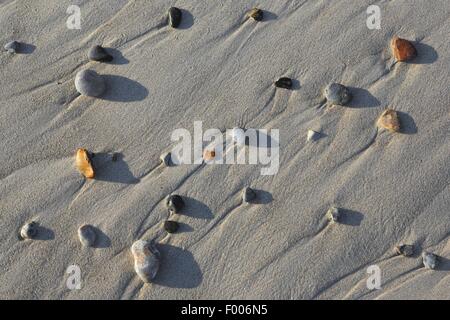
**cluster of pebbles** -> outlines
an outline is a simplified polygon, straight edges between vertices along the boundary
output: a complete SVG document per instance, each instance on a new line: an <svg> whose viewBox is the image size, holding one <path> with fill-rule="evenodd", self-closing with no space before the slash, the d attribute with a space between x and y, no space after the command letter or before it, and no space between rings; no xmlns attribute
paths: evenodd
<svg viewBox="0 0 450 320"><path fill-rule="evenodd" d="M160 264L160 253L157 248L155 241L137 240L131 245L131 251L134 258L134 267L137 274L145 283L151 282L157 274ZM75 77L75 88L81 95L91 97L101 97L105 92L107 87L103 76L90 69L78 72ZM327 102L333 105L346 106L352 99L352 94L346 86L338 83L331 83L324 88L323 94ZM413 59L417 56L417 51L412 43L404 39L395 36L391 41L391 49L395 62L404 62ZM95 179L95 169L92 162L93 154L81 148L76 150L75 165L79 172L87 179ZM386 109L380 116L376 123L378 127L393 132L400 132L400 122L396 111L392 109ZM97 233L94 226L86 224L79 227L78 232L78 239L84 247L93 247L97 239ZM88 52L89 61L104 62L111 62L114 58L106 49L99 45L94 45ZM179 214L185 206L183 198L178 195L169 195L166 200L166 206L169 212L169 218L174 214ZM19 235L20 239L36 239L38 232L38 222L31 222L24 225L20 230ZM172 6L167 12L168 24L173 28L179 28L183 17L182 10ZM422 256L423 264L426 268L434 269L438 266L439 257L433 253L423 252ZM326 213L327 220L334 224L339 224L343 218L340 208L332 207ZM394 248L395 254L410 257L414 254L414 246L406 244L400 244ZM245 187L242 192L242 203L253 203L257 198L257 192L249 187ZM293 80L287 77L280 77L274 84L276 88L291 90L293 86ZM264 20L264 12L258 8L253 8L246 14L247 18L258 22ZM12 54L20 53L21 43L17 41L11 41L4 46L4 50ZM176 233L180 226L176 221L168 219L164 222L163 229L169 233ZM245 144L245 136L242 129L236 127L232 132L232 138L235 143ZM308 129L307 136L307 141L316 141L320 136L320 132ZM170 152L161 155L161 163L168 167L172 165ZM212 150L205 154L205 158L211 159L216 156ZM117 154L113 154L112 161L117 161Z"/></svg>

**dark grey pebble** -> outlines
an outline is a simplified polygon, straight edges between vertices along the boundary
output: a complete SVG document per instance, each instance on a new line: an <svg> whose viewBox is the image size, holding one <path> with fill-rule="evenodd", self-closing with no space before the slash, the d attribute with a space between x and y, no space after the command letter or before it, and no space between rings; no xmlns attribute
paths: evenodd
<svg viewBox="0 0 450 320"><path fill-rule="evenodd" d="M394 248L394 252L398 255L402 255L406 257L409 257L413 255L414 253L414 249L413 245L401 244L399 245L398 245Z"/></svg>
<svg viewBox="0 0 450 320"><path fill-rule="evenodd" d="M95 244L96 238L96 233L94 228L90 225L83 225L78 229L78 233L79 239L83 246L87 247L91 247Z"/></svg>
<svg viewBox="0 0 450 320"><path fill-rule="evenodd" d="M90 49L88 54L88 58L93 61L106 62L110 62L113 60L113 56L109 54L108 53L103 47L99 45L96 45Z"/></svg>
<svg viewBox="0 0 450 320"><path fill-rule="evenodd" d="M167 199L166 204L167 208L171 211L177 213L179 213L184 207L184 201L181 196L177 195L170 195Z"/></svg>
<svg viewBox="0 0 450 320"><path fill-rule="evenodd" d="M168 10L168 14L169 22L170 26L174 28L178 28L181 22L182 18L182 12L179 8L173 7L172 7Z"/></svg>
<svg viewBox="0 0 450 320"><path fill-rule="evenodd" d="M422 255L423 262L424 266L428 269L436 269L436 268L438 264L438 258L435 254L427 252L423 252Z"/></svg>
<svg viewBox="0 0 450 320"><path fill-rule="evenodd" d="M164 229L169 233L175 233L179 228L179 224L175 221L166 220L164 224Z"/></svg>
<svg viewBox="0 0 450 320"><path fill-rule="evenodd" d="M171 157L171 153L169 152L162 154L160 158L161 163L162 163L166 166L168 167L172 165Z"/></svg>
<svg viewBox="0 0 450 320"><path fill-rule="evenodd" d="M17 53L20 49L20 44L19 42L14 40L15 41L8 42L4 47L5 50L12 54Z"/></svg>
<svg viewBox="0 0 450 320"><path fill-rule="evenodd" d="M257 8L254 8L250 10L247 15L251 18L255 20L256 21L262 21L264 17L264 14L262 10Z"/></svg>
<svg viewBox="0 0 450 320"><path fill-rule="evenodd" d="M255 200L257 196L255 191L252 189L248 187L246 187L243 191L242 196L243 202L247 203L251 202Z"/></svg>
<svg viewBox="0 0 450 320"><path fill-rule="evenodd" d="M290 89L291 89L293 84L291 79L286 77L282 77L275 82L275 86L279 88Z"/></svg>
<svg viewBox="0 0 450 320"><path fill-rule="evenodd" d="M106 88L105 81L103 77L93 70L83 70L78 72L75 79L75 87L79 93L85 96L95 97L99 97L105 92Z"/></svg>
<svg viewBox="0 0 450 320"><path fill-rule="evenodd" d="M341 84L337 83L333 83L328 85L325 89L324 93L327 100L329 102L335 105L344 105L350 102L352 98L352 96L348 88Z"/></svg>
<svg viewBox="0 0 450 320"><path fill-rule="evenodd" d="M23 239L32 239L37 236L38 230L38 224L35 222L31 222L26 224L21 228L20 235L20 237Z"/></svg>

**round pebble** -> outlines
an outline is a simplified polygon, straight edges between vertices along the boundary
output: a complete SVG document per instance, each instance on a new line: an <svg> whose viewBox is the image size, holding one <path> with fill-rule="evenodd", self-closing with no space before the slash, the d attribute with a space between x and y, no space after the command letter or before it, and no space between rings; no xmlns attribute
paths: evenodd
<svg viewBox="0 0 450 320"><path fill-rule="evenodd" d="M351 94L348 89L348 88L341 84L335 83L333 83L328 85L325 89L324 93L327 100L329 102L336 105L344 105L350 102L352 98Z"/></svg>
<svg viewBox="0 0 450 320"><path fill-rule="evenodd" d="M164 229L169 233L174 233L179 229L179 225L176 221L172 221L168 220L164 222Z"/></svg>
<svg viewBox="0 0 450 320"><path fill-rule="evenodd" d="M166 204L167 208L171 211L177 213L179 213L184 207L184 201L181 196L177 195L170 195L167 199Z"/></svg>
<svg viewBox="0 0 450 320"><path fill-rule="evenodd" d="M248 187L246 187L243 191L242 196L243 202L247 203L251 202L255 200L257 196L255 191L252 189Z"/></svg>
<svg viewBox="0 0 450 320"><path fill-rule="evenodd" d="M94 227L90 225L83 225L79 227L78 232L79 239L83 246L87 247L91 247L95 244L96 238L96 233Z"/></svg>
<svg viewBox="0 0 450 320"><path fill-rule="evenodd" d="M179 8L173 7L171 7L168 11L169 23L172 28L178 28L181 23L182 17L182 12Z"/></svg>
<svg viewBox="0 0 450 320"><path fill-rule="evenodd" d="M423 252L422 255L423 262L424 266L428 269L436 269L438 263L438 259L436 255L432 253L427 252Z"/></svg>
<svg viewBox="0 0 450 320"><path fill-rule="evenodd" d="M20 233L20 235L22 239L32 239L37 236L38 230L38 224L35 222L31 222L26 224L21 228Z"/></svg>
<svg viewBox="0 0 450 320"><path fill-rule="evenodd" d="M99 45L95 45L89 50L88 54L88 58L93 61L104 62L110 62L113 60L113 56L109 54L108 53L103 47Z"/></svg>
<svg viewBox="0 0 450 320"><path fill-rule="evenodd" d="M84 96L95 97L99 97L106 91L106 86L104 78L96 72L92 70L84 70L77 73L75 80L75 86L78 92Z"/></svg>
<svg viewBox="0 0 450 320"><path fill-rule="evenodd" d="M275 86L279 88L290 89L292 88L293 82L292 84L292 79L286 77L282 77L275 82Z"/></svg>
<svg viewBox="0 0 450 320"><path fill-rule="evenodd" d="M135 271L144 283L149 283L155 278L160 266L160 254L153 242L142 240L138 240L131 246L131 251L134 258L134 267Z"/></svg>

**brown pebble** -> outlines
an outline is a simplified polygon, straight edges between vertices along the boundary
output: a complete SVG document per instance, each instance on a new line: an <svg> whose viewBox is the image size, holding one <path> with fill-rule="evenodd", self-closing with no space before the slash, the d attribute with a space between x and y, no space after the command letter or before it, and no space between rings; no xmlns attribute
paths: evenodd
<svg viewBox="0 0 450 320"><path fill-rule="evenodd" d="M95 172L91 162L90 156L87 150L86 149L78 148L76 154L76 166L77 168L83 176L89 179L91 179L95 177Z"/></svg>
<svg viewBox="0 0 450 320"><path fill-rule="evenodd" d="M377 121L377 125L379 128L383 128L388 130L392 132L399 132L400 130L400 124L397 113L395 110L390 109L386 109L381 115Z"/></svg>
<svg viewBox="0 0 450 320"><path fill-rule="evenodd" d="M395 36L391 41L391 48L393 55L396 60L401 62L408 61L416 57L417 55L417 51L413 44L409 41Z"/></svg>

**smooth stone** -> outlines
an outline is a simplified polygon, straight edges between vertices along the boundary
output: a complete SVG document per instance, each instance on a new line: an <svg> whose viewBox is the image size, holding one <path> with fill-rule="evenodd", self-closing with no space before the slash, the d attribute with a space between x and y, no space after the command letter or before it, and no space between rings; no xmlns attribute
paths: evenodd
<svg viewBox="0 0 450 320"><path fill-rule="evenodd" d="M20 233L20 235L22 239L32 239L37 235L38 231L38 224L35 222L31 222L26 224L21 228Z"/></svg>
<svg viewBox="0 0 450 320"><path fill-rule="evenodd" d="M430 269L434 269L437 267L438 263L438 258L435 254L427 252L423 252L422 255L423 263L426 268Z"/></svg>
<svg viewBox="0 0 450 320"><path fill-rule="evenodd" d="M401 245L397 245L394 249L394 252L398 255L402 255L406 257L409 257L413 255L414 253L414 248L412 245L400 244Z"/></svg>
<svg viewBox="0 0 450 320"><path fill-rule="evenodd" d="M5 50L12 54L16 53L18 52L20 48L20 44L19 42L14 40L15 41L8 42L4 47Z"/></svg>
<svg viewBox="0 0 450 320"><path fill-rule="evenodd" d="M168 220L164 222L164 229L169 233L174 233L179 229L179 225L176 221L172 221Z"/></svg>
<svg viewBox="0 0 450 320"><path fill-rule="evenodd" d="M180 9L175 7L171 7L168 11L169 22L170 26L174 28L178 28L181 23L182 17L182 12Z"/></svg>
<svg viewBox="0 0 450 320"><path fill-rule="evenodd" d="M79 239L83 246L87 247L91 247L95 244L96 238L96 233L94 227L90 225L83 225L79 227L78 232Z"/></svg>
<svg viewBox="0 0 450 320"><path fill-rule="evenodd" d="M170 152L168 152L163 154L160 156L160 160L162 164L163 163L166 167L168 167L172 165L172 161L171 157L172 157Z"/></svg>
<svg viewBox="0 0 450 320"><path fill-rule="evenodd" d="M89 50L88 54L88 58L93 61L104 62L110 62L113 60L113 56L109 54L108 53L103 47L99 45L95 45Z"/></svg>
<svg viewBox="0 0 450 320"><path fill-rule="evenodd" d="M87 150L82 148L78 148L76 154L76 166L79 171L85 178L92 179L95 177L95 171L91 161L91 158Z"/></svg>
<svg viewBox="0 0 450 320"><path fill-rule="evenodd" d="M170 195L167 199L166 204L167 208L171 211L177 213L179 213L184 207L185 206L184 201L181 196L177 195Z"/></svg>
<svg viewBox="0 0 450 320"><path fill-rule="evenodd" d="M204 153L203 157L205 161L210 161L214 160L214 159L216 155L216 154L215 150L205 150Z"/></svg>
<svg viewBox="0 0 450 320"><path fill-rule="evenodd" d="M243 202L247 203L251 202L255 200L257 196L255 191L252 189L248 187L247 187L243 190L242 195Z"/></svg>
<svg viewBox="0 0 450 320"><path fill-rule="evenodd" d="M341 84L337 83L331 83L325 88L324 93L327 100L329 102L336 105L344 105L350 102L352 98L352 96L348 89L348 88Z"/></svg>
<svg viewBox="0 0 450 320"><path fill-rule="evenodd" d="M394 110L390 109L386 109L381 115L377 121L377 126L380 128L386 129L392 132L399 132L400 130L400 123L397 112Z"/></svg>
<svg viewBox="0 0 450 320"><path fill-rule="evenodd" d="M247 14L248 17L254 19L256 21L262 21L264 17L264 14L262 10L257 8L252 8Z"/></svg>
<svg viewBox="0 0 450 320"><path fill-rule="evenodd" d="M131 251L134 258L134 267L135 271L142 281L146 283L150 283L155 277L159 269L160 263L160 254L153 242L142 240L138 240L131 246Z"/></svg>
<svg viewBox="0 0 450 320"><path fill-rule="evenodd" d="M279 88L290 89L292 88L293 82L292 84L292 79L286 77L282 77L275 82L275 86Z"/></svg>
<svg viewBox="0 0 450 320"><path fill-rule="evenodd" d="M245 145L245 133L244 129L237 127L236 127L231 130L231 137L232 141L236 143L238 145Z"/></svg>
<svg viewBox="0 0 450 320"><path fill-rule="evenodd" d="M392 53L396 61L403 62L411 60L417 56L417 51L413 44L409 41L395 36L391 41L391 47Z"/></svg>
<svg viewBox="0 0 450 320"><path fill-rule="evenodd" d="M103 77L93 70L84 70L79 72L78 72L75 78L75 86L78 92L84 96L95 97L99 97L105 92L106 88L105 81Z"/></svg>
<svg viewBox="0 0 450 320"><path fill-rule="evenodd" d="M327 212L327 218L332 222L339 222L340 218L340 213L339 209L335 207L331 207Z"/></svg>
<svg viewBox="0 0 450 320"><path fill-rule="evenodd" d="M320 133L313 130L308 130L307 135L307 141L313 142L314 141L318 140L320 137Z"/></svg>

